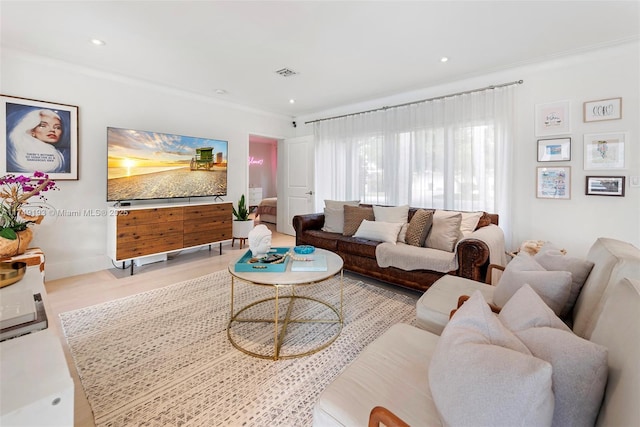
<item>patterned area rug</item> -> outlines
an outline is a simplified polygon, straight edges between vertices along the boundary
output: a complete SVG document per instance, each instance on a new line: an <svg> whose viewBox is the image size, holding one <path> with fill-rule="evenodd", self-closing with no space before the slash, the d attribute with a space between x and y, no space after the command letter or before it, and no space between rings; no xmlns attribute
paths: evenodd
<svg viewBox="0 0 640 427"><path fill-rule="evenodd" d="M364 347L394 324L400 322L414 322L416 297L397 293L344 276L344 326L337 339L328 347L316 353L300 358L273 361L246 355L232 346L226 334L230 315L231 281L228 271L220 271L206 276L114 301L61 314L62 325L78 372L98 426L310 426L312 419L312 408L319 394L360 352ZM282 352L292 354L306 351L336 334L335 324L289 324ZM233 338L244 347L256 352L273 351L273 324L260 325L246 324L232 328ZM306 295L340 306L339 277L315 285L296 287L296 295ZM235 281L234 310L257 300L273 296L271 289ZM294 305L293 317L331 317L332 310L299 298ZM253 306L256 316L273 316L274 303ZM289 300L281 298L279 310L283 317Z"/></svg>

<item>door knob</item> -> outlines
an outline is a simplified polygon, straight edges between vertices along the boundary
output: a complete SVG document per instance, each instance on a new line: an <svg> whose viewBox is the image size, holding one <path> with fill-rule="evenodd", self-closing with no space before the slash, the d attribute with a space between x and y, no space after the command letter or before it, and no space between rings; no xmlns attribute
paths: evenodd
<svg viewBox="0 0 640 427"><path fill-rule="evenodd" d="M304 193L308 195L313 195L313 191L309 191L309 192Z"/></svg>

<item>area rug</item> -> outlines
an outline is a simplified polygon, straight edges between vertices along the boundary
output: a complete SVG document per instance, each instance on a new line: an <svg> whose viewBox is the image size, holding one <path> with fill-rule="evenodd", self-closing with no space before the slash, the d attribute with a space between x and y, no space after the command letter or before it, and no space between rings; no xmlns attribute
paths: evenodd
<svg viewBox="0 0 640 427"><path fill-rule="evenodd" d="M344 325L337 339L327 348L305 357L275 361L248 356L232 346L227 335L227 325L230 317L231 277L226 270L166 287L60 315L64 332L97 426L310 426L312 421L312 408L319 394L361 351L364 347L394 324L400 322L412 323L415 318L415 296L398 293L344 276L343 308ZM331 324L291 324L282 351L303 352L337 332ZM237 339L245 338L241 345L265 352L273 345L273 325L266 325L262 331L255 325L233 329ZM318 284L296 288L296 295L308 294L336 306L341 302L337 277ZM238 307L271 295L271 288L235 282L234 305ZM301 299L294 304L296 316L330 316L331 309L322 314L318 304L305 305ZM258 304L253 310L272 312L274 304Z"/></svg>

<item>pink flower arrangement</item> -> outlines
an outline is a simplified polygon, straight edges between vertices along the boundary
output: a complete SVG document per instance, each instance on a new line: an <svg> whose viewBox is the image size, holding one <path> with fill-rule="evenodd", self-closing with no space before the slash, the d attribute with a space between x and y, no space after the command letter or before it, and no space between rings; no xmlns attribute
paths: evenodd
<svg viewBox="0 0 640 427"><path fill-rule="evenodd" d="M25 230L29 224L38 224L43 220L43 215L33 216L27 215L22 209L30 198L36 196L42 201L47 201L42 193L52 190L59 190L54 181L46 174L37 171L31 176L9 174L0 178L0 197L2 200L0 207L0 237L12 240L17 239L17 232Z"/></svg>

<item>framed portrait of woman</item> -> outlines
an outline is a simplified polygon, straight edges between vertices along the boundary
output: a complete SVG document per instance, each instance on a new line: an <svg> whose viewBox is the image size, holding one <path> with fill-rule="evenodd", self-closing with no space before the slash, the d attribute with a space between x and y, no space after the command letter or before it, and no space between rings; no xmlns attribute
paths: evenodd
<svg viewBox="0 0 640 427"><path fill-rule="evenodd" d="M62 104L4 95L0 95L0 124L2 132L1 136L5 152L4 161L0 166L0 174L30 174L36 171L47 173L51 178L58 180L78 180L78 106Z"/></svg>

